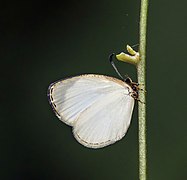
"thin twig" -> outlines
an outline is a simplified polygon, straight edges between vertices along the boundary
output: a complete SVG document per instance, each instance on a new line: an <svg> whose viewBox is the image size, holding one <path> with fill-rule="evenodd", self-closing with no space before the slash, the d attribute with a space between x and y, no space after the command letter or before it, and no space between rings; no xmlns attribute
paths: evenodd
<svg viewBox="0 0 187 180"><path fill-rule="evenodd" d="M140 35L139 46L140 60L138 64L137 65L137 70L138 82L143 90L139 92L139 98L143 103L139 102L138 105L138 109L139 129L139 179L142 180L146 180L147 174L147 164L146 151L147 153L146 146L146 98L145 94L146 84L146 75L145 77L146 71L146 39L147 21L148 1L149 0L141 0L140 22Z"/></svg>

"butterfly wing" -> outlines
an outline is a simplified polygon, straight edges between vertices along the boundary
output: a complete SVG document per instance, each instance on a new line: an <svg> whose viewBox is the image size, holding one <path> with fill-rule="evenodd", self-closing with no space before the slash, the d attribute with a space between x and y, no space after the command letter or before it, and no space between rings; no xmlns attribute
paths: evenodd
<svg viewBox="0 0 187 180"><path fill-rule="evenodd" d="M75 137L79 142L85 146L93 148L97 148L106 146L113 143L118 140L122 138L125 134L127 130L130 123L132 113L134 104L134 100L129 94L129 86L122 81L111 77L100 75L96 75L91 74L85 75L77 76L60 81L53 84L49 87L49 96L50 102L55 112L60 119L67 124L73 126L73 132Z"/></svg>
<svg viewBox="0 0 187 180"><path fill-rule="evenodd" d="M125 95L120 91L115 91L117 92L107 94L101 99L100 99L82 113L80 115L78 119L73 128L73 132L76 139L82 144L87 147L94 148L100 148L112 144L117 141L121 139L126 133L130 124L133 109L134 105L134 100L130 95Z"/></svg>

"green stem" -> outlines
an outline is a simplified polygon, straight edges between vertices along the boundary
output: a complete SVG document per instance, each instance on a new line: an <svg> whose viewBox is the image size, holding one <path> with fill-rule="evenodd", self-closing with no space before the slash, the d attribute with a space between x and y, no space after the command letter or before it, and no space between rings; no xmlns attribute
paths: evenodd
<svg viewBox="0 0 187 180"><path fill-rule="evenodd" d="M138 105L138 110L139 128L139 179L142 180L146 180L147 173L146 160L146 95L145 97L146 78L145 73L146 75L146 63L145 65L146 59L146 37L147 21L148 1L149 0L141 0L140 22L140 35L139 46L140 60L138 64L137 65L137 70L138 82L142 87L143 91L139 91L139 100L140 98L141 102L139 101Z"/></svg>

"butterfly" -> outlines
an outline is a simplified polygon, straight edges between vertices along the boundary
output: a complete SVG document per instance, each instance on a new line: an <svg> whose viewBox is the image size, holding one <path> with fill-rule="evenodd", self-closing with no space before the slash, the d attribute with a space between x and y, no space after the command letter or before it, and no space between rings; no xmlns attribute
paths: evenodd
<svg viewBox="0 0 187 180"><path fill-rule="evenodd" d="M119 72L113 62L112 58L114 54L112 54L109 59L112 65L122 80L112 77L104 75L92 74L86 74L75 76L60 80L51 84L48 89L48 96L49 102L52 108L59 119L66 124L72 127L73 134L76 140L81 144L89 148L101 148L107 146L116 142L124 137L129 127L134 106L135 100L138 99L139 84L132 81L128 76L125 80Z"/></svg>

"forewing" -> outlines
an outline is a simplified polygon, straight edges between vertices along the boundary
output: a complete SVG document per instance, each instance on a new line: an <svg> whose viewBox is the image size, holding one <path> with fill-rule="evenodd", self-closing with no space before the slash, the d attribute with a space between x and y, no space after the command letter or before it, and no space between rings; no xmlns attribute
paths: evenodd
<svg viewBox="0 0 187 180"><path fill-rule="evenodd" d="M102 75L87 74L89 75L85 75L77 76L63 80L57 82L49 86L48 93L50 103L56 114L59 118L60 119L67 124L73 126L76 121L82 113L83 112L97 102L100 102L102 103L103 99L107 94L114 93L119 90L123 91L124 94L129 94L128 89L126 85L123 81L110 77ZM106 108L103 105L102 108ZM107 105L107 102L104 104ZM100 106L98 103L98 106Z"/></svg>
<svg viewBox="0 0 187 180"><path fill-rule="evenodd" d="M112 144L117 141L121 139L126 133L130 124L133 109L134 105L134 99L130 95L126 95L124 92L119 89L118 91L109 93L105 95L102 99L100 99L87 109L83 112L81 114L75 124L73 128L73 132L76 139L82 144L87 147L94 148L100 148Z"/></svg>

